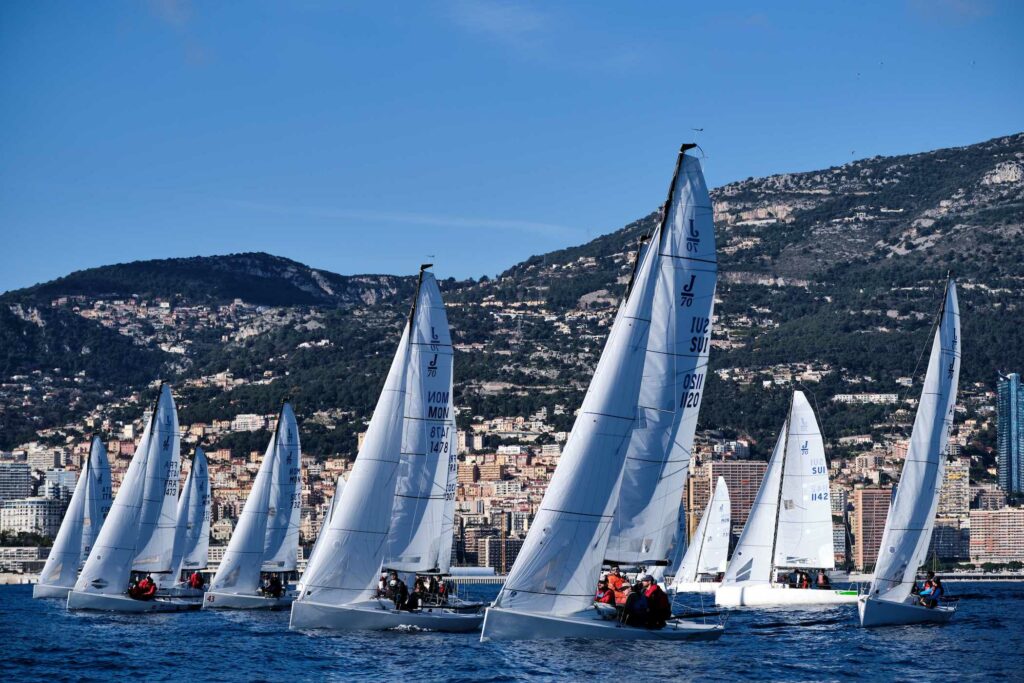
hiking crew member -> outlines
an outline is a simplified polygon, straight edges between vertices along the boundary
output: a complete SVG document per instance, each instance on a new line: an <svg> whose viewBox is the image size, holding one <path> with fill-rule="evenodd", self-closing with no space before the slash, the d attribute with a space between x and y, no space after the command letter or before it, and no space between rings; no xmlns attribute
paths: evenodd
<svg viewBox="0 0 1024 683"><path fill-rule="evenodd" d="M594 603L600 603L614 606L616 601L616 595L609 587L607 579L601 579L599 582L597 591L594 598Z"/></svg>
<svg viewBox="0 0 1024 683"><path fill-rule="evenodd" d="M608 574L607 579L609 587L615 595L615 604L620 606L625 605L629 591L629 584L621 575L617 566L613 566Z"/></svg>

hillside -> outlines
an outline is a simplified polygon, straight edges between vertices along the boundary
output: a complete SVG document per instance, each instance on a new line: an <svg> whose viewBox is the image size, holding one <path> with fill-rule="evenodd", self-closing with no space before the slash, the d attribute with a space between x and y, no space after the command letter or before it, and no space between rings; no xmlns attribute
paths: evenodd
<svg viewBox="0 0 1024 683"><path fill-rule="evenodd" d="M893 411L885 406L844 407L830 402L835 393L909 392L897 379L909 376L926 341L947 271L959 280L964 334L963 386L993 387L997 371L1024 368L1022 294L1024 274L1024 133L965 147L897 157L865 159L822 171L750 179L713 190L721 269L710 381L699 426L752 436L758 443L773 438L793 384L802 383L817 399L827 437L876 431ZM374 402L413 286L412 277L340 276L262 253L226 256L139 262L93 269L0 297L0 378L0 448L24 441L36 428L62 424L44 405L86 406L115 398L161 375L181 387L183 420L202 420L270 410L286 394L294 397L300 414L307 416L311 447L323 453L354 451L354 437ZM601 348L639 236L650 230L658 214L654 213L584 245L530 258L489 281L442 281L456 342L464 346L456 365L457 399L469 416L524 415L542 407L568 406L568 414L552 419L567 429ZM228 371L239 383L229 392L214 388L206 378ZM10 380L33 372L32 380Z"/></svg>

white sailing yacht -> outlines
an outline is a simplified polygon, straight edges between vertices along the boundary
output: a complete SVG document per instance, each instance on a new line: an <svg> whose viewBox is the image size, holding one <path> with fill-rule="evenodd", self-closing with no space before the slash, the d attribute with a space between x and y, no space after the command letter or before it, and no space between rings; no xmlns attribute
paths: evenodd
<svg viewBox="0 0 1024 683"><path fill-rule="evenodd" d="M731 501L725 479L719 476L715 489L696 530L693 541L688 547L670 588L674 593L713 593L721 584L716 577L726 570L731 533Z"/></svg>
<svg viewBox="0 0 1024 683"><path fill-rule="evenodd" d="M180 443L176 410L169 386L163 383L152 414L106 519L73 590L68 595L67 609L85 609L130 612L179 611L198 608L197 604L173 598L135 599L127 594L132 572L158 574L172 571L180 470Z"/></svg>
<svg viewBox="0 0 1024 683"><path fill-rule="evenodd" d="M715 604L726 607L838 604L856 602L857 591L826 589L795 589L777 580L780 569L823 571L834 569L834 552L828 472L821 433L812 409L802 392L794 391L791 406L749 516L727 569L722 586L715 591Z"/></svg>
<svg viewBox="0 0 1024 683"><path fill-rule="evenodd" d="M278 597L263 594L260 576L264 573L280 574L284 588L284 574L295 570L297 564L301 505L301 451L297 421L290 403L285 401L282 406L275 430L222 560L203 600L203 609L285 609L295 596L285 592Z"/></svg>
<svg viewBox="0 0 1024 683"><path fill-rule="evenodd" d="M692 425L705 383L704 367L710 332L710 314L717 271L711 203L698 160L684 153L694 145L682 146L660 224L641 253L625 300L621 305L569 439L520 554L494 604L487 610L481 639L600 638L629 639L679 639L719 637L723 627L672 619L662 630L624 626L593 607L593 599L603 560L656 563L665 559L677 523L681 492L688 462Z"/></svg>
<svg viewBox="0 0 1024 683"><path fill-rule="evenodd" d="M436 279L422 267L419 284L407 324L361 448L346 485L303 580L303 592L292 605L291 629L366 629L377 630L406 626L461 633L478 629L482 618L478 608L463 609L455 605L424 606L414 611L396 610L392 602L376 595L381 569L391 569L405 573L447 573L451 551L455 469L455 431L452 401L452 347L445 309Z"/></svg>
<svg viewBox="0 0 1024 683"><path fill-rule="evenodd" d="M33 598L56 598L65 599L74 586L80 569L90 552L112 504L111 475L106 448L98 436L93 436L89 454L84 462L72 497L38 582L33 588Z"/></svg>
<svg viewBox="0 0 1024 683"><path fill-rule="evenodd" d="M205 453L201 447L197 447L193 459L192 465L178 502L176 529L171 572L157 578L158 593L183 597L202 597L203 590L189 588L182 579L182 572L190 573L207 568L211 514L211 499L208 467Z"/></svg>
<svg viewBox="0 0 1024 683"><path fill-rule="evenodd" d="M959 313L955 282L950 280L947 285L939 315L921 397L900 481L888 515L873 578L868 595L861 596L858 605L861 626L867 627L932 622L944 623L950 620L956 609L955 604L927 607L920 605L912 590L918 569L925 561L930 542L944 471L950 429L954 415L961 359Z"/></svg>

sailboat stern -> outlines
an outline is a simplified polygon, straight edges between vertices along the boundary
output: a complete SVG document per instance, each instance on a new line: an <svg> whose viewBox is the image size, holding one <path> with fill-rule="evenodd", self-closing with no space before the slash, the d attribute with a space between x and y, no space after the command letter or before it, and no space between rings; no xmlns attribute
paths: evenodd
<svg viewBox="0 0 1024 683"><path fill-rule="evenodd" d="M930 608L908 602L901 603L888 601L868 596L861 596L857 603L861 626L866 628L877 627L929 623L943 624L949 622L956 610L956 605L942 606Z"/></svg>
<svg viewBox="0 0 1024 683"><path fill-rule="evenodd" d="M721 636L724 629L721 624L706 624L683 620L672 620L662 629L651 629L621 625L618 621L605 619L595 610L589 610L566 616L544 615L521 612L497 607L491 607L486 610L480 642L495 640L533 640L573 638L582 639L647 640L714 640Z"/></svg>

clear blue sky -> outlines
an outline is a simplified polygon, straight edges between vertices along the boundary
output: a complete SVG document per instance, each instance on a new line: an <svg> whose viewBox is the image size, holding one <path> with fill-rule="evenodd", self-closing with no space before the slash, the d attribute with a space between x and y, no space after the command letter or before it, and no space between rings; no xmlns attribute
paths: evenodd
<svg viewBox="0 0 1024 683"><path fill-rule="evenodd" d="M663 200L679 142L695 140L704 147L709 184L784 171L816 169L858 158L967 144L1024 129L1024 1L929 0L841 3L718 2L507 2L456 0L421 3L329 2L39 2L11 0L0 7L0 291L25 286L83 268L139 259L263 250L341 273L412 272L431 253L439 276L491 275L530 255L582 242L642 216Z"/></svg>

